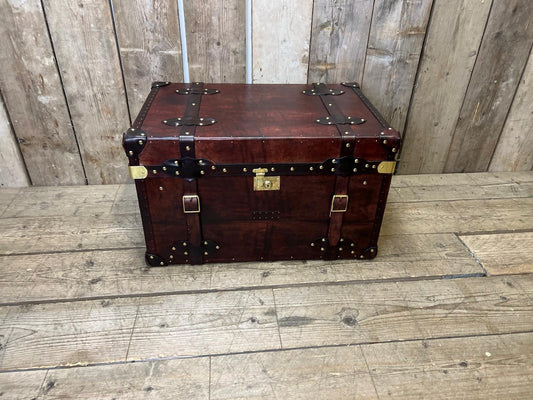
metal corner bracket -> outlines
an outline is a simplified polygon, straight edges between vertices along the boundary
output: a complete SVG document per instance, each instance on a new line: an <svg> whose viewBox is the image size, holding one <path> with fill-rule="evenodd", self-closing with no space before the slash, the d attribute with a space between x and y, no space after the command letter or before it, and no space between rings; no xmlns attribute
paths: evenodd
<svg viewBox="0 0 533 400"><path fill-rule="evenodd" d="M383 161L381 162L380 162L377 168L378 173L383 174L393 174L395 170L396 166L396 161Z"/></svg>
<svg viewBox="0 0 533 400"><path fill-rule="evenodd" d="M129 173L131 178L134 179L145 179L148 175L148 170L143 166L129 166Z"/></svg>

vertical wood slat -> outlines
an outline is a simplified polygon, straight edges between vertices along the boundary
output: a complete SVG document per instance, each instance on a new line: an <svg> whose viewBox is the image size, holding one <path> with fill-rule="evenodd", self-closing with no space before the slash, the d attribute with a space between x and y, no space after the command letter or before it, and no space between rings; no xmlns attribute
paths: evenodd
<svg viewBox="0 0 533 400"><path fill-rule="evenodd" d="M151 82L158 81L182 81L183 75L182 54L177 5L177 0L141 0L132 2L125 0L112 0L114 11L117 34L129 104L132 120L137 115L150 90Z"/></svg>
<svg viewBox="0 0 533 400"><path fill-rule="evenodd" d="M497 146L489 167L489 171L523 171L533 169L533 135L531 131L533 124L533 93L531 89L533 86L533 50L530 54L528 62L505 124Z"/></svg>
<svg viewBox="0 0 533 400"><path fill-rule="evenodd" d="M3 39L0 48L0 85L5 101L29 174L34 185L64 185L85 183L84 173L62 88L40 1L30 0L23 2L10 0L0 2L0 12L2 16L0 27L0 35ZM0 151L4 154L8 151L2 147Z"/></svg>
<svg viewBox="0 0 533 400"><path fill-rule="evenodd" d="M433 0L415 0L411 1L397 0L375 0L364 73L362 81L362 88L367 96L394 128L403 131L416 74Z"/></svg>
<svg viewBox="0 0 533 400"><path fill-rule="evenodd" d="M245 2L241 0L208 0L204 1L184 1L184 8L186 25L187 45L190 79L194 81L215 82L244 83L246 70L246 49Z"/></svg>
<svg viewBox="0 0 533 400"><path fill-rule="evenodd" d="M28 186L30 182L27 175L22 157L4 105L2 98L0 96L0 184L0 188L7 187L21 187Z"/></svg>
<svg viewBox="0 0 533 400"><path fill-rule="evenodd" d="M253 32L253 83L306 83L309 58L309 47L313 4L313 0L281 0L274 2L270 0L256 0L253 4L252 14Z"/></svg>
<svg viewBox="0 0 533 400"><path fill-rule="evenodd" d="M398 172L407 174L422 173L439 173L443 171L456 123L467 88L491 5L491 1L451 0L435 0L425 46L420 64L418 78L414 91L408 118L399 168Z"/></svg>
<svg viewBox="0 0 533 400"><path fill-rule="evenodd" d="M314 0L308 83L314 82L337 83L343 81L352 81L361 82L362 78L370 24L372 15L373 0Z"/></svg>
<svg viewBox="0 0 533 400"><path fill-rule="evenodd" d="M81 0L74 2L66 0L44 0L43 2L64 86L79 144L89 184L121 183L126 181L127 177L126 159L121 144L122 132L128 127L129 121L124 88L114 32L109 0Z"/></svg>
<svg viewBox="0 0 533 400"><path fill-rule="evenodd" d="M533 3L529 0L494 1L481 46L459 117L450 148L444 172L467 172L486 171L503 127L505 119L518 85L520 77L527 61L533 40L533 30L531 26L531 17L533 13Z"/></svg>

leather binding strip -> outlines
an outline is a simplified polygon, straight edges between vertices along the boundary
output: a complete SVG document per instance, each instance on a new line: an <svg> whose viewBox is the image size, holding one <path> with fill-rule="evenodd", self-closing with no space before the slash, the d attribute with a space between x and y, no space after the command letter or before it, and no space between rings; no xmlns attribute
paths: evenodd
<svg viewBox="0 0 533 400"><path fill-rule="evenodd" d="M379 112L366 97L361 91L360 86L357 82L342 82L341 85L352 88L355 93L372 113L384 128L388 129L390 126Z"/></svg>
<svg viewBox="0 0 533 400"><path fill-rule="evenodd" d="M340 157L353 158L354 151L356 140L355 134L350 127L352 125L365 123L364 119L345 116L331 96L327 96L328 90L325 84L321 83L313 83L314 92L325 93L320 95L321 100L329 114L329 119L336 127L341 138ZM334 191L330 213L330 218L327 235L329 243L328 249L325 256L328 259L336 258L336 254L333 254L332 248L338 245L341 234L344 212L347 209L349 200L348 196L349 176L342 176L336 175ZM322 123L320 119L316 121Z"/></svg>
<svg viewBox="0 0 533 400"><path fill-rule="evenodd" d="M185 214L187 227L187 234L189 246L189 261L193 264L203 263L203 254L201 251L201 245L203 237L201 227L200 214L201 204L198 196L197 179L193 176L183 179L183 209ZM180 155L183 162L188 163L188 161L195 158L195 142L194 138L197 124L185 125L181 125L179 137ZM203 92L203 82L195 82L187 94L188 97L185 112L182 119L187 120L199 120L199 113L200 103Z"/></svg>

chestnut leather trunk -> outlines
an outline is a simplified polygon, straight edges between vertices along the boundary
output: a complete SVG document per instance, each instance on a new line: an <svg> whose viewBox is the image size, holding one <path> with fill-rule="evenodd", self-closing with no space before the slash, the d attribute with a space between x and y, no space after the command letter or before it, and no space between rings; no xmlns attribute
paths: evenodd
<svg viewBox="0 0 533 400"><path fill-rule="evenodd" d="M305 259L369 259L377 256L377 242L400 139L400 134L389 126L363 95L357 83L333 85L220 84L155 82L150 93L133 126L124 134L123 145L129 160L130 175L135 179L146 242L146 262L152 266L188 263Z"/></svg>

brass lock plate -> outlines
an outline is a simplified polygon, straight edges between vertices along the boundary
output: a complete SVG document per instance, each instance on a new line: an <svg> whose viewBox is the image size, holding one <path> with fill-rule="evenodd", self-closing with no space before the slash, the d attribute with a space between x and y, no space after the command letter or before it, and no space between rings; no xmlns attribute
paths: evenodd
<svg viewBox="0 0 533 400"><path fill-rule="evenodd" d="M265 168L257 168L252 171L257 175L254 178L254 191L275 191L280 190L280 176L265 176L265 174L269 170Z"/></svg>

